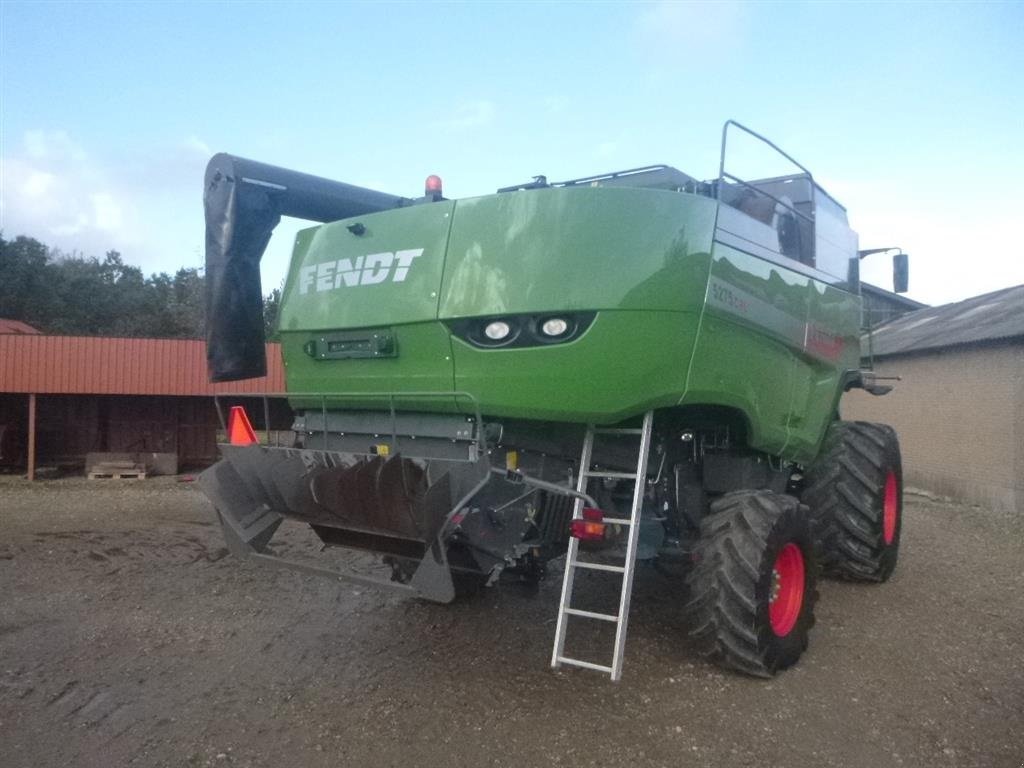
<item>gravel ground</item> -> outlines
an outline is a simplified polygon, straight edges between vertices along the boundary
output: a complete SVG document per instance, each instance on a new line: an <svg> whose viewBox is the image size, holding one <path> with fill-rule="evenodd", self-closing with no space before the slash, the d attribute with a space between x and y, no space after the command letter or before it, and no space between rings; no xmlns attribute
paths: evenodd
<svg viewBox="0 0 1024 768"><path fill-rule="evenodd" d="M618 766L1022 766L1024 756L1024 519L908 495L901 564L889 584L873 587L824 581L810 648L798 666L768 682L728 674L700 661L687 645L674 584L648 567L638 570L623 683L613 684L597 673L548 669L559 583L557 570L533 597L513 587L489 591L469 601L443 607L242 562L226 555L210 506L194 485L163 477L142 482L0 479L0 762L7 768L54 766ZM284 530L282 549L293 555L314 548L299 526ZM368 556L326 552L367 572L379 569Z"/></svg>

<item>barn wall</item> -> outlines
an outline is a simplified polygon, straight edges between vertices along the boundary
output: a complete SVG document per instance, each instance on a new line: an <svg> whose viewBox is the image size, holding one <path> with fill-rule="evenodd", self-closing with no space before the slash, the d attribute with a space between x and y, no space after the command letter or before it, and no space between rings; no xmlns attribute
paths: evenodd
<svg viewBox="0 0 1024 768"><path fill-rule="evenodd" d="M220 423L212 397L57 395L39 395L37 402L37 464L42 464L82 465L88 452L151 453L177 453L179 468L196 468L208 466L218 459L216 443ZM0 464L24 467L26 463L27 394L2 394L0 398L0 426L6 426L0 444ZM271 428L285 430L291 425L291 412L284 400L272 400L271 405ZM225 400L225 404L245 404L257 429L263 429L263 412L260 400L247 398Z"/></svg>
<svg viewBox="0 0 1024 768"><path fill-rule="evenodd" d="M36 454L37 462L74 463L88 452L107 450L103 445L103 436L101 431L99 398L75 396L39 396L37 400Z"/></svg>
<svg viewBox="0 0 1024 768"><path fill-rule="evenodd" d="M881 375L902 377L891 394L877 398L858 390L845 394L841 406L843 418L876 421L892 424L900 434L906 484L998 510L1024 512L1024 343L956 348L875 360L876 371Z"/></svg>
<svg viewBox="0 0 1024 768"><path fill-rule="evenodd" d="M0 394L0 466L23 466L24 458L28 412L28 396L19 394Z"/></svg>

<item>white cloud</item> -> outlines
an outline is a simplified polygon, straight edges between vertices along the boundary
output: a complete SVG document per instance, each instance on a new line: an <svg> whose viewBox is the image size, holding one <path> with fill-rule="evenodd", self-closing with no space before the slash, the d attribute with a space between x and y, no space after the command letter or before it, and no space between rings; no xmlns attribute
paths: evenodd
<svg viewBox="0 0 1024 768"><path fill-rule="evenodd" d="M50 231L59 238L69 238L76 237L88 228L90 224L89 218L85 213L80 213L75 216L73 220L68 219L60 223L55 223L51 226ZM45 238L47 245L55 245L52 241ZM69 248L65 247L65 250L77 251L78 249L73 247ZM97 255L94 251L89 255Z"/></svg>
<svg viewBox="0 0 1024 768"><path fill-rule="evenodd" d="M85 159L85 153L78 145L74 143L66 132L62 130L28 130L23 137L23 145L25 153L33 160L53 160L81 162Z"/></svg>
<svg viewBox="0 0 1024 768"><path fill-rule="evenodd" d="M134 149L101 152L79 143L78 138L62 130L30 130L22 134L20 142L9 140L0 159L0 229L6 239L24 234L63 251L101 257L109 249L121 251L126 262L140 266L146 272L173 271L182 266L197 266L202 262L203 222L201 202L203 171L212 151L200 137L191 135Z"/></svg>
<svg viewBox="0 0 1024 768"><path fill-rule="evenodd" d="M123 225L122 209L112 195L106 192L100 192L90 196L94 213L93 221L96 228L102 230L115 233L121 230Z"/></svg>
<svg viewBox="0 0 1024 768"><path fill-rule="evenodd" d="M741 3L724 0L720 2L660 2L646 7L635 21L635 32L637 41L646 54L664 61L691 61L716 51L723 52L740 42L740 38L745 26Z"/></svg>
<svg viewBox="0 0 1024 768"><path fill-rule="evenodd" d="M493 123L496 113L496 105L490 100L474 100L459 103L449 117L435 122L435 127L446 130L459 131L487 126Z"/></svg>
<svg viewBox="0 0 1024 768"><path fill-rule="evenodd" d="M29 173L22 186L21 192L25 197L32 198L44 198L52 188L56 178L53 174L39 171L33 171Z"/></svg>
<svg viewBox="0 0 1024 768"><path fill-rule="evenodd" d="M197 153L205 158L211 157L214 153L206 142L194 135L190 135L183 141L183 148Z"/></svg>
<svg viewBox="0 0 1024 768"><path fill-rule="evenodd" d="M20 148L0 158L2 181L0 185L0 225L6 237L24 234L66 251L76 251L99 256L110 249L122 250L137 245L141 240L131 199L108 168L94 158L67 133L60 130L29 130L23 135Z"/></svg>

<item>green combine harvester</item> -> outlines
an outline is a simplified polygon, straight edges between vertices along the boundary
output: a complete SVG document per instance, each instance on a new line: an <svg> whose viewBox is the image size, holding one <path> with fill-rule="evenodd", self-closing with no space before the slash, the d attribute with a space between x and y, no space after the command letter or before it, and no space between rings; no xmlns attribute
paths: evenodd
<svg viewBox="0 0 1024 768"><path fill-rule="evenodd" d="M295 438L282 448L258 443L242 408L232 408L221 460L200 477L234 554L385 587L437 602L502 581L538 582L552 559L566 557L552 661L620 675L635 562L652 559L667 574L664 587L686 603L695 646L727 667L763 677L794 664L808 645L819 571L861 581L885 582L896 565L902 518L902 474L897 436L889 426L838 420L842 392L859 387L880 395L889 389L860 367L859 251L844 210L798 163L762 137L730 120L723 130L720 176L705 182L663 165L553 183L542 177L480 197L449 201L434 175L418 199L386 194L221 154L211 159L206 176L208 361L213 382L260 377L266 369L259 261L282 214L323 223L298 233L278 319ZM391 567L391 581L281 560L267 545L285 517L308 524L324 544L379 553ZM727 145L734 135L758 143L792 163L793 174L746 181L726 170ZM610 664L572 658L566 649L567 627L585 621L605 622L616 630ZM615 580L617 611L578 608L581 593L599 578ZM906 256L896 258L897 283L906 282ZM575 587L579 570L593 572Z"/></svg>

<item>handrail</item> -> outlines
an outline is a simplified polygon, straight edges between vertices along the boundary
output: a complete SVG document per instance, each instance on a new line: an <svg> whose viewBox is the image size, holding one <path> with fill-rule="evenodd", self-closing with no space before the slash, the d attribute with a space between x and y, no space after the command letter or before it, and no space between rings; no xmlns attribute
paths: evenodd
<svg viewBox="0 0 1024 768"><path fill-rule="evenodd" d="M728 126L733 125L770 146L813 179L813 175L810 170L804 166L766 137L731 119L727 119L723 126L723 133L722 150L720 160L720 175L724 169L724 161Z"/></svg>
<svg viewBox="0 0 1024 768"><path fill-rule="evenodd" d="M723 124L720 158L719 177L716 193L717 199L721 203L723 181L728 178L772 199L802 218L814 223L813 214L815 207L816 184L811 171L769 139L734 120L730 119ZM806 215L772 195L751 185L745 181L725 171L725 163L729 126L734 126L769 146L806 174L810 182L811 208L812 216Z"/></svg>

